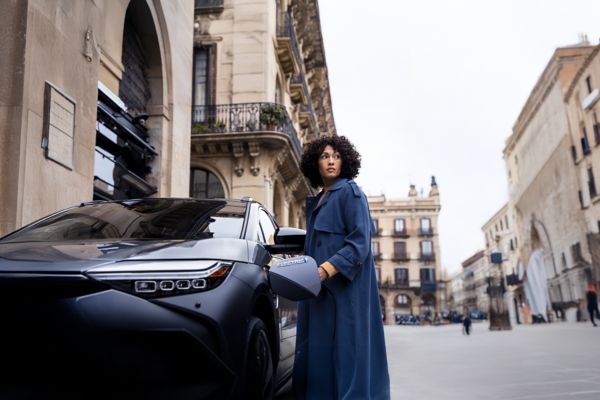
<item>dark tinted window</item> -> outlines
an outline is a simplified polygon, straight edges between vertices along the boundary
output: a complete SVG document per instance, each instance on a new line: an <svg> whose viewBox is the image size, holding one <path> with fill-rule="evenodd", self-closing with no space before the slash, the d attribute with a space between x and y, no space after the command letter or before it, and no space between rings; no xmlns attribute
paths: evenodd
<svg viewBox="0 0 600 400"><path fill-rule="evenodd" d="M199 201L176 199L150 199L90 205L74 208L33 224L3 239L4 242L83 240L94 239L102 240L109 239L202 239L215 237L240 238L245 213L246 205L238 203L229 203L225 201Z"/></svg>

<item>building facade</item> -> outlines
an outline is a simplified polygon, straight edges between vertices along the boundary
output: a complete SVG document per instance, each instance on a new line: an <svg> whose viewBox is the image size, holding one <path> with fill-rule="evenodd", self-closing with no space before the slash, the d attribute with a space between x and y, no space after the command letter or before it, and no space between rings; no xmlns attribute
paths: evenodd
<svg viewBox="0 0 600 400"><path fill-rule="evenodd" d="M88 200L148 196L189 196L190 138L193 18L194 4L192 0L176 0L165 2L140 0L122 1L10 0L4 3L0 19L4 40L0 41L0 211L0 234L10 231L53 211Z"/></svg>
<svg viewBox="0 0 600 400"><path fill-rule="evenodd" d="M367 197L372 217L376 225L377 233L372 239L372 251L374 255L378 281L380 290L380 299L385 323L393 325L396 315L413 314L422 318L427 315L432 319L440 311L445 294L444 282L442 278L438 223L441 206L438 188L433 176L428 197L419 197L414 185L411 185L408 198L396 199L387 199L384 195Z"/></svg>
<svg viewBox="0 0 600 400"><path fill-rule="evenodd" d="M457 311L465 313L472 311L479 311L486 314L488 313L490 302L487 290L488 286L488 278L490 273L488 260L486 259L484 250L480 250L466 260L462 264L463 269L462 274L463 302L462 309L457 309Z"/></svg>
<svg viewBox="0 0 600 400"><path fill-rule="evenodd" d="M191 130L191 157L190 194L194 197L252 197L273 212L280 225L300 227L304 225L304 198L313 191L299 169L302 148L305 143L319 136L336 134L332 111L327 68L320 25L317 0L258 0L251 2L240 0L196 0L194 23L194 64Z"/></svg>
<svg viewBox="0 0 600 400"><path fill-rule="evenodd" d="M578 194L585 221L584 226L589 257L577 248L570 256L576 260L583 258L585 279L590 282L600 283L600 194L598 188L600 173L600 105L598 101L600 97L600 46L596 46L581 67L572 82L565 96L570 126L572 163L575 167L577 180L579 189Z"/></svg>
<svg viewBox="0 0 600 400"><path fill-rule="evenodd" d="M584 272L589 266L589 256L584 217L578 197L579 189L572 154L572 138L564 98L578 71L595 48L586 43L557 49L553 55L531 93L514 126L512 134L507 140L503 153L508 175L509 193L508 209L514 211L515 221L514 227L518 244L519 258L524 267L524 283L526 292L528 283L537 280L545 283L546 287L538 291L537 299L528 298L528 303L540 303L539 307L529 304L540 317L549 318L552 310L563 310L574 307L582 297L582 290L585 283Z"/></svg>
<svg viewBox="0 0 600 400"><path fill-rule="evenodd" d="M492 272L500 275L505 290L504 301L508 309L511 324L521 323L522 319L522 305L524 301L524 295L519 277L522 267L518 257L518 241L514 229L516 221L507 204L505 204L481 227L485 238L485 244L484 257L490 265L489 267ZM491 263L491 259L492 253L500 253L502 257L501 264L495 264Z"/></svg>

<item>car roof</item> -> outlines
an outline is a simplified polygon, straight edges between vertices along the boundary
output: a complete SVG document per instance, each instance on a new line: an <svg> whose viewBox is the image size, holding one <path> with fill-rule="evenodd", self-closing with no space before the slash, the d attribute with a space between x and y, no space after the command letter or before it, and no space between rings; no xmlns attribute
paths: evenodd
<svg viewBox="0 0 600 400"><path fill-rule="evenodd" d="M112 203L127 204L128 202L151 201L171 200L180 201L184 201L188 202L193 201L201 202L224 201L229 205L236 206L241 206L249 204L247 203L252 203L261 204L256 201L250 198L235 199L223 198L207 198L163 197L151 197L147 198L124 199L114 200L96 200L83 202L79 205L81 206L97 204Z"/></svg>

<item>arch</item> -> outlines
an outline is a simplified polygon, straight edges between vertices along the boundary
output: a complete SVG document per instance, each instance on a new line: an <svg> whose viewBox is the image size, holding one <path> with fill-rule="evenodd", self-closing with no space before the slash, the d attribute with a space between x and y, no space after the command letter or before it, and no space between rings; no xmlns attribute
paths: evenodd
<svg viewBox="0 0 600 400"><path fill-rule="evenodd" d="M224 198L226 197L224 188L218 176L208 170L201 168L192 168L190 175L190 197L199 198Z"/></svg>
<svg viewBox="0 0 600 400"><path fill-rule="evenodd" d="M190 167L190 174L192 169L203 169L211 173L217 177L223 189L226 198L231 198L231 189L229 183L221 171L221 170L215 167L209 163L198 160L192 160ZM189 195L191 196L191 185L190 187L190 191ZM191 177L190 180L191 183Z"/></svg>
<svg viewBox="0 0 600 400"><path fill-rule="evenodd" d="M131 0L127 8L124 19L123 40L123 47L125 47L128 33L128 27L134 31L142 51L145 64L143 68L150 96L141 104L133 104L132 110L148 114L146 125L148 129L150 142L157 150L160 155L148 163L149 169L147 180L158 188L158 194L167 195L171 193L173 184L173 175L171 169L168 165L168 161L173 159L173 123L170 107L173 103L172 86L172 65L168 31L164 12L160 3L143 0ZM122 84L127 81L128 68L126 60L127 52L122 51L123 77L119 86L119 97L124 98Z"/></svg>
<svg viewBox="0 0 600 400"><path fill-rule="evenodd" d="M402 293L398 293L394 298L394 308L398 308L411 309L412 307L412 300L409 295Z"/></svg>

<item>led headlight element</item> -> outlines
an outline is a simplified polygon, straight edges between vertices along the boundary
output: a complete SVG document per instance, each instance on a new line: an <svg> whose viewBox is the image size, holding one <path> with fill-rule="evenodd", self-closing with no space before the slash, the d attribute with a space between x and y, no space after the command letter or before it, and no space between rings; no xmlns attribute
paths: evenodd
<svg viewBox="0 0 600 400"><path fill-rule="evenodd" d="M107 283L116 289L148 298L186 294L213 289L223 281L232 267L231 263L206 260L186 261L146 262L123 262L97 268L87 273L90 278Z"/></svg>

